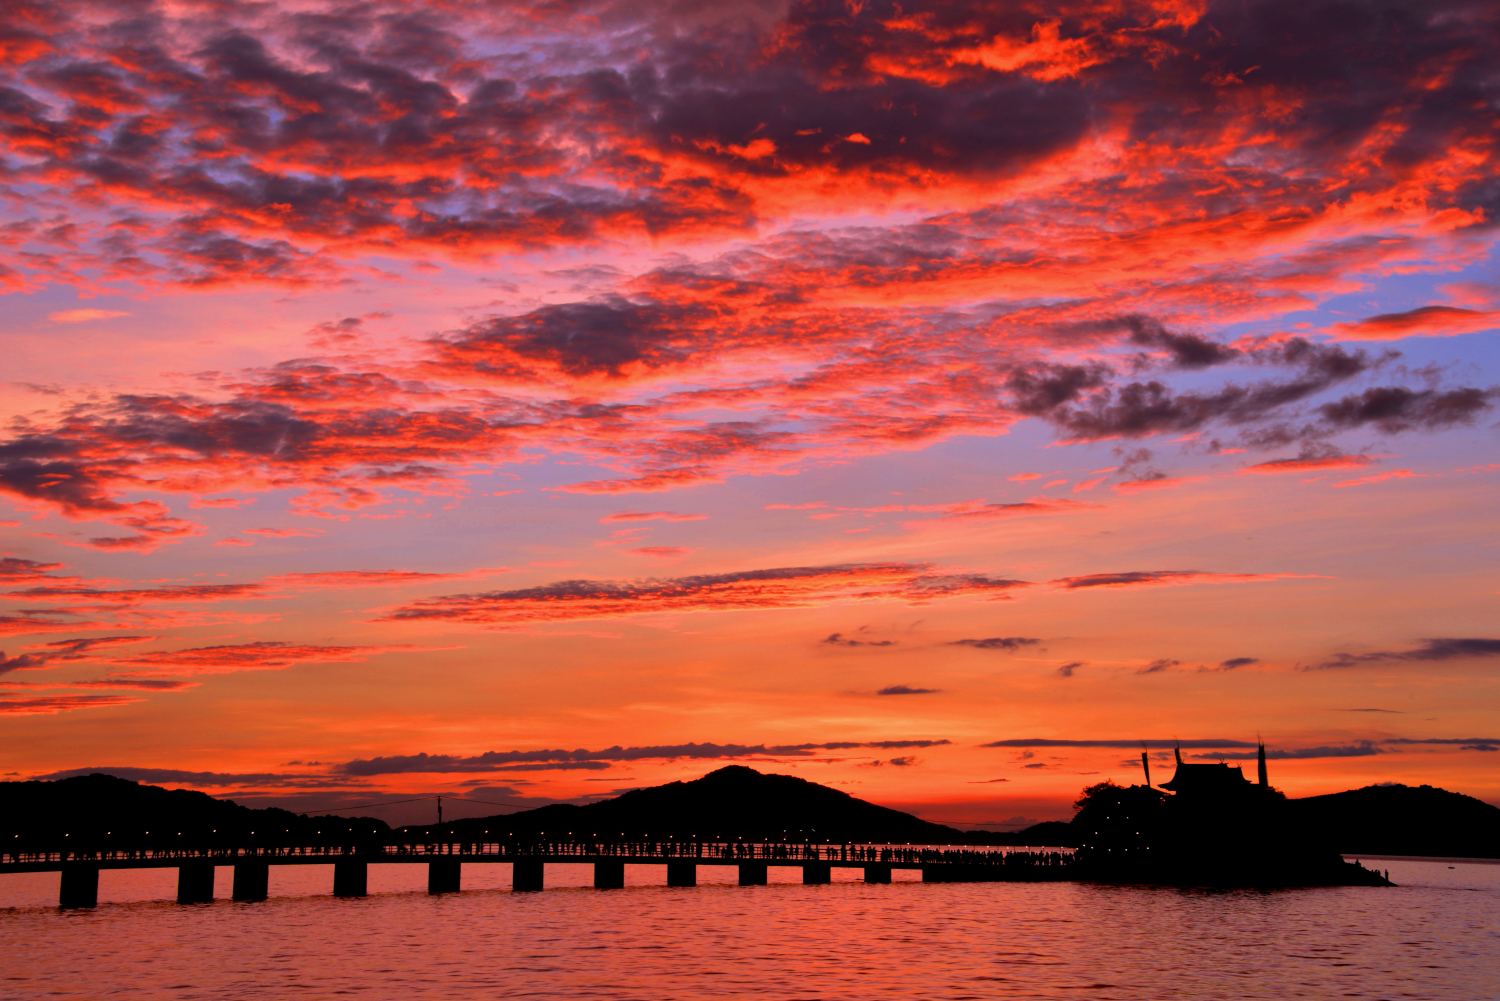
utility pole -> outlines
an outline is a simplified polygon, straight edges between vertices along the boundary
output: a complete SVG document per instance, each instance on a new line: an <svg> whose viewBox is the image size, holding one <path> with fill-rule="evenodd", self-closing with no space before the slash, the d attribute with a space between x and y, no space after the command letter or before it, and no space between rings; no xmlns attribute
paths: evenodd
<svg viewBox="0 0 1500 1001"><path fill-rule="evenodd" d="M442 796L436 797L437 803L437 821L438 825L442 825L443 821L442 812L442 806L441 804Z"/></svg>

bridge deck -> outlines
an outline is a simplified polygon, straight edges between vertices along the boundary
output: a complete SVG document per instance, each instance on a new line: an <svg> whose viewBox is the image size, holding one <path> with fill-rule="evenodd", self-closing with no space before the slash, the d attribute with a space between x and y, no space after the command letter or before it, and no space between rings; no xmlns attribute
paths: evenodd
<svg viewBox="0 0 1500 1001"><path fill-rule="evenodd" d="M231 865L246 863L285 865L352 863L504 863L508 862L662 864L805 866L809 864L853 868L877 866L918 870L934 866L997 867L1009 869L1066 867L1071 861L1070 849L988 849L975 847L664 841L623 843L579 842L497 843L452 842L369 845L221 846L110 848L76 851L0 852L0 873L55 871L83 867L97 869L167 868L198 864Z"/></svg>

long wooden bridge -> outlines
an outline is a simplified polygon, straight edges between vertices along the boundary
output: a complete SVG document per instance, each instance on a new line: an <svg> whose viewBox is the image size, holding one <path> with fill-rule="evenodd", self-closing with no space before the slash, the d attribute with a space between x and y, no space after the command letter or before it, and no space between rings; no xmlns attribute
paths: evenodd
<svg viewBox="0 0 1500 1001"><path fill-rule="evenodd" d="M547 863L592 864L595 888L622 888L625 864L664 864L668 886L695 886L699 865L737 866L740 885L765 885L769 867L800 867L804 884L830 883L832 868L862 868L865 882L889 883L893 869L920 870L924 882L975 881L1050 881L1076 878L1070 850L857 844L668 840L627 842L580 841L472 842L408 842L389 844L92 848L83 850L0 852L0 873L60 871L60 907L84 907L96 905L100 869L177 868L179 903L205 902L213 899L215 866L234 866L232 899L250 901L266 899L270 865L333 864L333 895L365 896L369 864L427 864L430 894L460 891L463 864L510 863L515 891L541 891Z"/></svg>

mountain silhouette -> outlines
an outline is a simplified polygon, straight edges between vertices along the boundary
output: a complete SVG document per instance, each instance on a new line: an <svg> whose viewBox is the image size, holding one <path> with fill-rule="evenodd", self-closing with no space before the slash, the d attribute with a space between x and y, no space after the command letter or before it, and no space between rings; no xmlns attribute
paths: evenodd
<svg viewBox="0 0 1500 1001"><path fill-rule="evenodd" d="M861 800L841 791L793 776L762 773L744 765L722 767L700 778L629 791L612 799L580 806L554 805L512 814L400 829L406 835L448 834L456 838L541 837L647 840L675 838L760 841L769 840L935 844L974 843L967 833Z"/></svg>
<svg viewBox="0 0 1500 1001"><path fill-rule="evenodd" d="M373 818L311 817L279 809L252 809L196 791L166 789L98 773L53 781L0 782L0 841L12 850L55 849L62 845L84 847L99 843L114 846L190 844L213 842L245 844L334 843L380 835L389 830L385 822Z"/></svg>
<svg viewBox="0 0 1500 1001"><path fill-rule="evenodd" d="M1289 801L1292 814L1309 835L1337 846L1342 853L1487 858L1500 858L1500 808L1469 796L1426 785L1416 787L1386 783L1343 792Z"/></svg>

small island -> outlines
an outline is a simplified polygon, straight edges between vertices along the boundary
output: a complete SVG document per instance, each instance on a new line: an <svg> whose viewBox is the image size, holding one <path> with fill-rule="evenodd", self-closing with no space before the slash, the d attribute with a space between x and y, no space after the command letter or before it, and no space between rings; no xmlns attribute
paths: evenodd
<svg viewBox="0 0 1500 1001"><path fill-rule="evenodd" d="M1334 845L1302 823L1292 803L1269 783L1264 743L1258 749L1258 782L1250 783L1239 766L1183 763L1180 750L1174 751L1176 774L1158 789L1148 784L1123 787L1107 782L1088 787L1076 805L1079 811L1071 823L1078 847L1075 862L1081 876L1099 881L1225 887L1392 885L1382 873L1345 861ZM1143 752L1142 763L1149 782L1149 764Z"/></svg>

